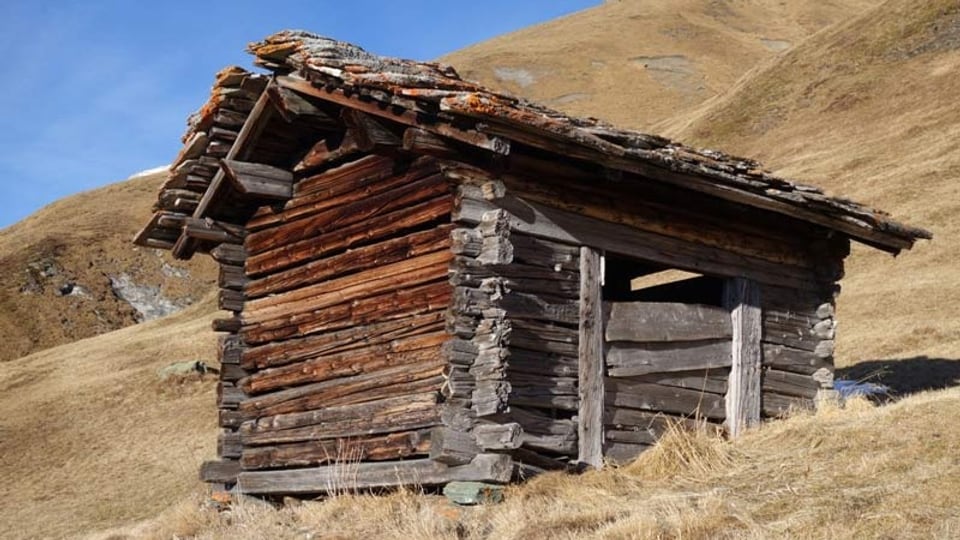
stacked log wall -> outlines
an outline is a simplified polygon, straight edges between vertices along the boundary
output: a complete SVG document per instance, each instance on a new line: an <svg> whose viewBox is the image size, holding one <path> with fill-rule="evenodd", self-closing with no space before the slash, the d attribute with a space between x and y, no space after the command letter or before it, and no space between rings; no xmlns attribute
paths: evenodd
<svg viewBox="0 0 960 540"><path fill-rule="evenodd" d="M452 371L447 391L450 404L468 408L474 422L464 430L472 435L478 451L509 453L521 475L564 466L577 457L578 363L578 343L579 247L512 232L505 211L498 210L456 221L453 250L457 257L451 268L451 283L456 287L448 319L449 330L457 337L450 345ZM502 186L460 176L459 203L472 197L497 196Z"/></svg>
<svg viewBox="0 0 960 540"><path fill-rule="evenodd" d="M449 185L429 160L401 162L386 157L368 156L314 175L306 175L295 184L293 197L281 206L262 209L248 223L245 298L241 336L247 346L239 363L250 374L238 382L246 397L238 406L243 419L239 430L242 446L240 459L244 471L357 464L423 457L429 452L430 429L440 422L438 399L444 376L440 348L448 338L442 316L452 294L446 277L451 258L449 216L453 199ZM255 475L246 479L283 490L272 478Z"/></svg>
<svg viewBox="0 0 960 540"><path fill-rule="evenodd" d="M620 183L605 191L602 184L581 182L565 178L554 183L539 170L517 170L498 175L452 167L452 174L477 185L502 182L501 189L467 189L454 216L464 222L477 222L497 212L511 235L573 246L586 246L622 256L724 278L745 277L759 284L763 326L762 407L765 416L778 416L793 407L811 407L817 392L831 384L834 297L850 241L832 236L824 229L755 211L747 213L734 205L670 192L669 188L653 185L632 192ZM699 404L696 411L669 411L647 398L648 406L638 408L606 406L607 444L647 444L660 435L665 427L664 415L703 416L713 421L722 421L729 362L708 371L644 373L638 381L612 380L605 390L610 401L619 389L662 389L671 399L683 401L677 394L686 392ZM703 415L704 400L712 402L711 413ZM623 371L623 366L607 366L615 372Z"/></svg>

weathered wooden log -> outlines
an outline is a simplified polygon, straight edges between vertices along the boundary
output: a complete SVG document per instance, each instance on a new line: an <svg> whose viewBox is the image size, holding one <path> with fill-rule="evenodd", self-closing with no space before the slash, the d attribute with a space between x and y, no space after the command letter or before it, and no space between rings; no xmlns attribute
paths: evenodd
<svg viewBox="0 0 960 540"><path fill-rule="evenodd" d="M627 377L655 373L687 371L691 370L724 368L731 366L731 345L729 340L706 340L700 341L655 342L641 343L616 342L609 344L606 359L609 375L613 377ZM650 330L646 333L656 333L656 330Z"/></svg>
<svg viewBox="0 0 960 540"><path fill-rule="evenodd" d="M443 328L443 312L437 311L430 313L354 327L332 332L244 349L241 365L246 369L260 369L279 366L325 354L332 354L358 348L385 343L393 340L420 334L435 332Z"/></svg>
<svg viewBox="0 0 960 540"><path fill-rule="evenodd" d="M268 90L269 97L283 119L289 123L301 118L309 119L311 126L325 126L332 128L337 126L338 122L320 107L300 94L279 86L271 86Z"/></svg>
<svg viewBox="0 0 960 540"><path fill-rule="evenodd" d="M402 135L395 132L396 128L383 121L356 109L350 108L343 108L341 117L361 150L365 152L372 152L381 153L400 148L403 142Z"/></svg>
<svg viewBox="0 0 960 540"><path fill-rule="evenodd" d="M241 319L237 316L227 318L220 318L214 319L211 323L211 327L214 332L226 332L235 334L241 330L243 324Z"/></svg>
<svg viewBox="0 0 960 540"><path fill-rule="evenodd" d="M224 310L238 312L242 311L245 299L243 292L234 290L225 289L221 289L218 294L218 308Z"/></svg>
<svg viewBox="0 0 960 540"><path fill-rule="evenodd" d="M650 448L652 445L639 443L623 442L610 442L605 445L604 453L605 458L616 465L625 465L633 461L643 452Z"/></svg>
<svg viewBox="0 0 960 540"><path fill-rule="evenodd" d="M513 459L506 454L479 454L470 464L453 467L428 459L331 465L313 468L266 471L247 471L240 473L238 480L245 493L268 495L288 495L334 492L349 489L366 489L405 485L438 485L453 481L471 481L505 483L510 480L513 469Z"/></svg>
<svg viewBox="0 0 960 540"><path fill-rule="evenodd" d="M220 381L217 386L217 404L219 409L236 409L239 405L246 397L241 388L237 387L232 383L224 381Z"/></svg>
<svg viewBox="0 0 960 540"><path fill-rule="evenodd" d="M578 375L578 356L565 356L517 348L511 344L509 362L507 369L509 373L525 373L567 377Z"/></svg>
<svg viewBox="0 0 960 540"><path fill-rule="evenodd" d="M226 335L219 338L218 355L218 360L221 365L230 364L240 364L241 355L245 347L237 335Z"/></svg>
<svg viewBox="0 0 960 540"><path fill-rule="evenodd" d="M562 410L569 411L577 411L579 407L579 399L577 395L573 394L556 394L551 388L535 386L511 387L511 391L508 398L511 405L518 405L541 408Z"/></svg>
<svg viewBox="0 0 960 540"><path fill-rule="evenodd" d="M239 461L232 459L222 459L213 461L205 461L201 466L199 473L199 477L202 482L213 483L232 484L236 483L238 476L242 469Z"/></svg>
<svg viewBox="0 0 960 540"><path fill-rule="evenodd" d="M822 368L833 369L832 356L820 356L814 352L773 344L763 343L763 364L768 367L785 371L804 374L811 374Z"/></svg>
<svg viewBox="0 0 960 540"><path fill-rule="evenodd" d="M705 430L710 433L719 434L724 430L719 424L713 423L704 418L668 415L662 412L651 412L619 407L609 406L604 409L604 424L615 429L636 429L649 431L655 438L659 439L669 430L673 428L695 431Z"/></svg>
<svg viewBox="0 0 960 540"><path fill-rule="evenodd" d="M515 462L527 466L531 466L535 467L538 474L544 471L555 470L562 470L566 468L568 464L567 456L549 456L531 449L524 448L522 447L511 452L510 454Z"/></svg>
<svg viewBox="0 0 960 540"><path fill-rule="evenodd" d="M267 416L313 410L325 407L349 405L374 400L398 397L433 391L439 392L444 381L442 374L443 366L436 362L427 362L421 365L405 366L370 372L355 376L321 382L257 396L241 402L240 409L247 416Z"/></svg>
<svg viewBox="0 0 960 540"><path fill-rule="evenodd" d="M481 448L487 450L502 450L519 448L523 442L524 431L519 423L511 422L504 424L488 423L475 425L472 434L477 445Z"/></svg>
<svg viewBox="0 0 960 540"><path fill-rule="evenodd" d="M435 164L424 161L416 161L403 171L397 171L398 164L392 160L375 156L369 156L327 171L321 174L301 180L294 186L294 197L285 203L281 209L263 208L246 224L249 230L258 232L266 228L305 219L314 215L361 201L365 198L381 194L416 181L436 174L437 170Z"/></svg>
<svg viewBox="0 0 960 540"><path fill-rule="evenodd" d="M763 370L762 385L762 391L774 393L811 399L815 398L821 386L820 382L814 379L812 375L808 375L770 369Z"/></svg>
<svg viewBox="0 0 960 540"><path fill-rule="evenodd" d="M684 415L697 415L709 418L722 419L726 417L724 396L675 387L670 387L653 384L633 382L629 379L607 378L605 382L606 391L605 402L607 406L632 408L656 412L660 411Z"/></svg>
<svg viewBox="0 0 960 540"><path fill-rule="evenodd" d="M498 154L505 155L509 154L510 144L508 140L498 137L491 137L475 130L462 129L443 122L423 124L414 110L398 111L394 108L384 107L374 102L363 101L358 98L346 95L341 89L321 90L311 86L308 82L292 77L282 76L276 79L280 86L289 88L327 101L331 101L355 110L361 111L374 116L383 117L393 122L401 123L413 127L419 127L439 135L452 138L469 145Z"/></svg>
<svg viewBox="0 0 960 540"><path fill-rule="evenodd" d="M292 197L293 174L286 170L275 167L257 163L249 163L236 160L222 159L221 164L225 177L239 193L252 198L272 200L286 200Z"/></svg>
<svg viewBox="0 0 960 540"><path fill-rule="evenodd" d="M422 225L448 214L452 206L452 198L447 194L428 201L410 206L382 215L359 222L347 227L255 255L251 255L247 260L246 268L248 275L255 277L270 272L278 271L300 263L310 261L335 252L365 243L370 243L383 237L397 235L410 228Z"/></svg>
<svg viewBox="0 0 960 540"><path fill-rule="evenodd" d="M341 254L318 260L252 281L245 286L244 291L251 299L317 283L345 273L357 272L394 263L440 250L449 245L451 225L443 225L432 229L413 233L400 237L346 251Z"/></svg>
<svg viewBox="0 0 960 540"><path fill-rule="evenodd" d="M414 285L446 277L452 255L445 249L388 264L373 266L369 269L313 284L263 298L249 300L246 304L243 316L246 324L254 324L291 316L299 313L321 309L347 300L358 299L406 285Z"/></svg>
<svg viewBox="0 0 960 540"><path fill-rule="evenodd" d="M351 133L347 132L342 138L326 138L315 143L299 162L293 168L294 173L302 173L314 170L354 156L360 153L360 148Z"/></svg>
<svg viewBox="0 0 960 540"><path fill-rule="evenodd" d="M334 463L344 464L401 459L413 456L427 454L431 446L429 431L408 431L376 436L345 439L324 440L268 446L245 448L240 459L244 469L249 470L284 467L301 467Z"/></svg>
<svg viewBox="0 0 960 540"><path fill-rule="evenodd" d="M452 297L452 289L445 281L410 287L366 298L343 303L332 306L317 313L309 313L290 318L285 326L274 328L264 328L256 325L242 329L242 337L247 344L255 344L287 338L307 336L315 333L333 331L353 326L369 324L375 321L388 321L432 312L449 305Z"/></svg>
<svg viewBox="0 0 960 540"><path fill-rule="evenodd" d="M232 244L220 244L209 252L214 260L222 265L243 266L247 256L246 252L242 245Z"/></svg>
<svg viewBox="0 0 960 540"><path fill-rule="evenodd" d="M420 155L427 155L443 159L455 159L463 157L463 152L453 144L450 140L420 128L410 127L405 130L403 134L402 145L403 150L412 153Z"/></svg>
<svg viewBox="0 0 960 540"><path fill-rule="evenodd" d="M439 174L425 177L392 190L375 195L365 197L358 201L338 206L266 229L249 234L245 246L251 255L251 260L270 250L275 249L279 240L286 244L292 244L337 230L359 222L422 202L449 193L449 186Z"/></svg>
<svg viewBox="0 0 960 540"><path fill-rule="evenodd" d="M242 451L242 441L239 433L235 431L222 429L218 435L217 446L217 456L223 458L240 458Z"/></svg>
<svg viewBox="0 0 960 540"><path fill-rule="evenodd" d="M218 426L225 428L237 429L246 419L244 414L240 411L237 410L221 409L218 412Z"/></svg>
<svg viewBox="0 0 960 540"><path fill-rule="evenodd" d="M787 396L770 392L763 392L762 397L762 412L765 417L782 417L787 415L793 411L814 409L814 401L811 399L793 396Z"/></svg>
<svg viewBox="0 0 960 540"><path fill-rule="evenodd" d="M432 429L430 433L430 443L429 457L434 460L449 465L461 465L471 462L474 457L483 450L479 447L472 433L455 430L441 425Z"/></svg>
<svg viewBox="0 0 960 540"><path fill-rule="evenodd" d="M224 289L228 289L236 291L242 291L244 286L248 281L242 266L221 264L219 269L218 280L218 286Z"/></svg>
<svg viewBox="0 0 960 540"><path fill-rule="evenodd" d="M704 392L722 395L726 394L728 390L729 369L724 367L719 369L653 373L629 378L636 382L648 383L689 389Z"/></svg>
<svg viewBox="0 0 960 540"><path fill-rule="evenodd" d="M183 231L184 235L190 238L220 243L238 244L242 243L245 235L244 229L240 226L207 218L200 219L192 217L188 217L185 221Z"/></svg>
<svg viewBox="0 0 960 540"><path fill-rule="evenodd" d="M243 423L240 431L244 445L263 445L362 436L427 428L439 424L440 419L436 392L429 392L415 395L404 396L357 404L326 408L319 410L278 415Z"/></svg>
<svg viewBox="0 0 960 540"><path fill-rule="evenodd" d="M336 354L328 355L286 366L265 369L251 375L240 382L240 386L249 394L256 394L278 388L325 381L331 379L356 375L393 366L416 364L433 359L439 359L440 345L450 337L444 332L436 332Z"/></svg>
<svg viewBox="0 0 960 540"><path fill-rule="evenodd" d="M490 380L486 381L478 381L471 397L471 408L478 417L494 415L501 413L509 409L508 401L511 389L509 382L502 380Z"/></svg>
<svg viewBox="0 0 960 540"><path fill-rule="evenodd" d="M220 381L235 383L249 374L237 364L223 364L220 368Z"/></svg>
<svg viewBox="0 0 960 540"><path fill-rule="evenodd" d="M728 311L720 307L692 304L675 303L629 302L608 302L606 309L607 317L605 335L606 341L655 342L671 342L729 338L731 334L730 316Z"/></svg>

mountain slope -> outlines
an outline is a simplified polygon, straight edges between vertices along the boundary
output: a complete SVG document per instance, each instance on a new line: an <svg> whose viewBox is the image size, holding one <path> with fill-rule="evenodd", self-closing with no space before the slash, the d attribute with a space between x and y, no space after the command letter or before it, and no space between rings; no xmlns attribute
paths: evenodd
<svg viewBox="0 0 960 540"><path fill-rule="evenodd" d="M135 178L57 201L22 221L0 231L0 332L4 337L4 347L0 348L0 361L13 359L46 348L117 329L184 306L206 294L212 287L215 266L204 256L188 263L175 261L165 252L134 247L130 239L148 218L158 189L164 178L163 172ZM154 313L140 314L131 301L143 310L153 309Z"/></svg>
<svg viewBox="0 0 960 540"><path fill-rule="evenodd" d="M654 123L688 110L728 89L737 79L759 62L772 57L828 25L847 19L880 0L827 0L792 2L773 0L632 0L607 2L603 5L486 41L441 58L456 67L462 76L538 101L573 115L598 117L626 127L649 129Z"/></svg>
<svg viewBox="0 0 960 540"><path fill-rule="evenodd" d="M955 218L960 211L960 109L955 105L960 92L960 6L953 0L932 0L921 4L910 0L891 0L852 21L818 35L743 79L729 94L689 114L662 124L667 134L692 143L754 157L781 174L823 186L832 192L878 206L905 220L932 229L935 238L896 259L865 248L857 248L848 264L839 306L840 327L839 358L842 363L920 355L960 358L960 276L955 269L960 256L960 222Z"/></svg>
<svg viewBox="0 0 960 540"><path fill-rule="evenodd" d="M160 380L158 370L174 362L199 360L215 364L215 342L209 326L214 311L212 294L205 300L175 315L51 349L0 364L0 472L0 536L33 537L64 537L153 515L160 507L175 503L197 488L197 471L201 462L215 455L216 434L215 377L194 375Z"/></svg>

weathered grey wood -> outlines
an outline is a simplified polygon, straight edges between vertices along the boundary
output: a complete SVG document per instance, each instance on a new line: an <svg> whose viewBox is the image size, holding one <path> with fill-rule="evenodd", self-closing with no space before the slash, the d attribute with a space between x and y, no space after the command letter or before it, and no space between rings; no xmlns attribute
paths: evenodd
<svg viewBox="0 0 960 540"><path fill-rule="evenodd" d="M811 410L814 406L814 400L806 398L794 396L787 396L770 392L764 392L762 398L762 411L764 416L769 417L781 417L786 415L795 410Z"/></svg>
<svg viewBox="0 0 960 540"><path fill-rule="evenodd" d="M759 423L761 411L761 372L762 350L761 346L762 328L759 287L753 281L743 278L734 278L726 282L724 292L724 304L730 310L733 329L732 346L732 364L726 401L726 420L729 433L735 438L746 429Z"/></svg>
<svg viewBox="0 0 960 540"><path fill-rule="evenodd" d="M808 375L776 370L772 369L768 369L763 371L762 388L763 393L769 392L811 399L815 398L821 386L820 382L814 378L812 374Z"/></svg>
<svg viewBox="0 0 960 540"><path fill-rule="evenodd" d="M606 445L605 452L606 458L611 462L618 465L624 465L630 463L635 459L644 451L650 448L652 445L624 442L611 442Z"/></svg>
<svg viewBox="0 0 960 540"><path fill-rule="evenodd" d="M480 424L474 427L473 434L476 443L480 448L492 450L515 449L522 445L524 433L519 423L512 422L504 424Z"/></svg>
<svg viewBox="0 0 960 540"><path fill-rule="evenodd" d="M828 356L824 358L819 356L815 352L769 343L763 343L763 365L776 369L797 373L812 374L822 368L833 369L833 360Z"/></svg>
<svg viewBox="0 0 960 540"><path fill-rule="evenodd" d="M217 441L217 456L223 458L241 458L243 445L239 432L224 429L219 433Z"/></svg>
<svg viewBox="0 0 960 540"><path fill-rule="evenodd" d="M605 311L608 315L605 334L608 341L653 342L671 342L729 338L731 334L731 326L729 314L725 309L713 306L677 303L627 302L608 302Z"/></svg>
<svg viewBox="0 0 960 540"><path fill-rule="evenodd" d="M484 200L477 187L473 193L469 186L461 186L459 204L453 215L454 221L466 224L479 224L486 212L502 209L509 211L509 225L511 230L562 243L593 246L606 252L660 263L668 266L704 274L733 277L741 274L766 283L814 290L819 286L810 271L799 268L793 268L768 261L736 254L713 247L693 244L665 236L644 231L625 225L600 220L509 196L493 201Z"/></svg>
<svg viewBox="0 0 960 540"><path fill-rule="evenodd" d="M684 388L721 395L725 395L728 390L729 368L724 368L717 369L659 373L653 373L630 378L634 381Z"/></svg>
<svg viewBox="0 0 960 540"><path fill-rule="evenodd" d="M690 389L638 382L621 378L607 378L605 382L606 394L605 402L608 407L622 407L657 412L663 412L719 419L725 418L724 397L718 395Z"/></svg>
<svg viewBox="0 0 960 540"><path fill-rule="evenodd" d="M313 468L270 471L252 471L239 473L238 488L245 493L268 495L295 494L311 494L333 492L350 489L366 489L405 485L438 485L453 481L468 481L506 483L511 479L513 462L510 456L503 454L480 454L469 464L453 467L428 459L411 460L398 462L362 463L347 463Z"/></svg>
<svg viewBox="0 0 960 540"><path fill-rule="evenodd" d="M225 460L205 461L201 466L199 476L201 481L210 483L214 482L228 484L232 484L236 482L238 476L241 471L241 466L239 461L231 459Z"/></svg>
<svg viewBox="0 0 960 540"><path fill-rule="evenodd" d="M601 276L601 254L593 248L583 247L580 252L580 279L579 346L579 426L578 433L579 447L578 458L580 462L588 464L599 469L603 462L603 427L602 420L604 391L604 369Z"/></svg>
<svg viewBox="0 0 960 540"><path fill-rule="evenodd" d="M236 160L224 159L221 162L221 167L226 177L236 190L245 195L257 198L273 200L287 200L293 196L293 175L290 171L258 163L249 163Z"/></svg>
<svg viewBox="0 0 960 540"><path fill-rule="evenodd" d="M606 359L609 375L616 377L636 376L652 373L675 372L704 369L716 369L731 366L731 345L729 340L708 340L706 341L687 341L635 343L617 342L609 344Z"/></svg>
<svg viewBox="0 0 960 540"><path fill-rule="evenodd" d="M441 425L432 429L430 433L430 446L429 457L434 460L449 465L462 465L470 462L482 450L471 433L455 430Z"/></svg>

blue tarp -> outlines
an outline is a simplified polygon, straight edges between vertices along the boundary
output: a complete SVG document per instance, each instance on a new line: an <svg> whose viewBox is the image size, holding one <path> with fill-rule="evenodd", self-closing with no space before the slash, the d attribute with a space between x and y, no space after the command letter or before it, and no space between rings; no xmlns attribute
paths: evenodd
<svg viewBox="0 0 960 540"><path fill-rule="evenodd" d="M872 397L887 396L890 394L890 388L881 384L849 380L834 380L834 389L839 392L841 398L846 399L858 396Z"/></svg>

